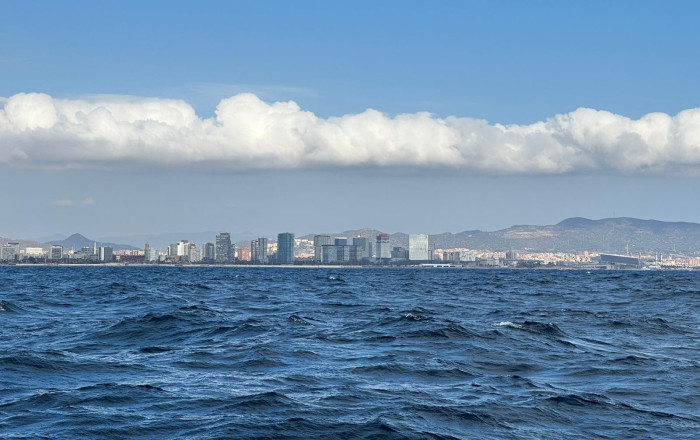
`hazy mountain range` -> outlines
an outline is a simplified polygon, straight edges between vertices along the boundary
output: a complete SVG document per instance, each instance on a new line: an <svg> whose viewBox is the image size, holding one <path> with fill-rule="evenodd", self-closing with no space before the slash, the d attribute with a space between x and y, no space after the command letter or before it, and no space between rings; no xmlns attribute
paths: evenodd
<svg viewBox="0 0 700 440"><path fill-rule="evenodd" d="M677 252L692 254L700 251L700 223L670 222L629 218L612 218L593 220L577 217L567 219L555 225L540 226L530 225L518 225L492 232L475 230L452 233L430 234L430 246L436 248L490 249L495 251L516 250L563 252L591 251L615 253L625 253L629 247L629 253L648 252ZM98 245L111 246L116 250L142 249L145 242L150 242L153 247L161 249L184 238L201 246L202 242L215 242L216 231L193 233L173 233L150 236L142 235L122 238L124 242L120 243L100 241L74 234L64 239L41 243L30 240L16 240L0 237L0 245L10 241L20 241L21 247L31 246L48 248L50 244L58 244L67 249L79 249L83 247L92 247L96 241ZM326 234L335 237L354 237L362 235L371 239L383 232L372 228L365 228ZM408 247L408 233L399 232L390 234L391 246ZM232 239L240 246L249 246L249 241L258 237L249 233L232 233ZM312 239L314 234L298 237Z"/></svg>
<svg viewBox="0 0 700 440"><path fill-rule="evenodd" d="M555 225L540 226L530 225L518 225L492 232L475 230L453 233L429 234L430 246L436 248L453 248L490 249L495 251L518 250L525 250L547 252L575 252L587 250L591 251L615 253L625 253L629 247L629 253L648 252L680 252L689 254L700 251L700 223L670 222L629 218L610 218L598 220L593 220L578 217L567 219ZM369 228L328 235L350 237L361 235L373 237L382 232ZM399 232L390 235L391 246L408 247L408 234ZM310 235L303 238L314 237Z"/></svg>
<svg viewBox="0 0 700 440"><path fill-rule="evenodd" d="M108 242L102 242L95 240L89 239L78 233L76 233L62 240L57 240L48 242L49 245L58 245L63 246L64 249L80 249L84 247L93 247L96 242L98 246L107 246L111 247L115 250L135 250L141 248L126 244L119 244Z"/></svg>

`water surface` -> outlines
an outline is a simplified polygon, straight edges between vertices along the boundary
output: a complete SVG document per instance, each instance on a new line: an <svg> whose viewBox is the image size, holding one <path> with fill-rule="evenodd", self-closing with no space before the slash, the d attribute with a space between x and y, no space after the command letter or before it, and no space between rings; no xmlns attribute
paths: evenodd
<svg viewBox="0 0 700 440"><path fill-rule="evenodd" d="M0 267L0 435L9 438L277 438L281 439L644 438L697 438L700 424L700 273L684 272L487 271L444 269L325 269L142 267Z"/></svg>

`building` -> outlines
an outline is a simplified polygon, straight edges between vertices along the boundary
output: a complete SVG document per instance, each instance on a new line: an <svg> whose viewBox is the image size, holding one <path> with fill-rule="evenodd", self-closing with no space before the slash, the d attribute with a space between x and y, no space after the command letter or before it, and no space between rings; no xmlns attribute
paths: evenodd
<svg viewBox="0 0 700 440"><path fill-rule="evenodd" d="M210 262L216 261L215 260L215 246L212 242L207 242L203 244L202 249L202 257L203 261Z"/></svg>
<svg viewBox="0 0 700 440"><path fill-rule="evenodd" d="M49 259L54 260L59 260L63 259L63 247L59 245L52 245L49 252Z"/></svg>
<svg viewBox="0 0 700 440"><path fill-rule="evenodd" d="M358 250L357 246L351 245L342 245L335 244L331 245L322 245L322 263L337 263L350 264L357 263L358 259Z"/></svg>
<svg viewBox="0 0 700 440"><path fill-rule="evenodd" d="M152 248L149 247L144 250L144 261L147 262L154 262L158 261L158 253L156 249Z"/></svg>
<svg viewBox="0 0 700 440"><path fill-rule="evenodd" d="M261 237L256 240L251 241L250 254L250 261L260 264L266 264L269 262L267 252L268 243L268 239L264 237Z"/></svg>
<svg viewBox="0 0 700 440"><path fill-rule="evenodd" d="M459 263L470 262L476 262L476 251L460 250L446 250L442 252L442 261L447 262Z"/></svg>
<svg viewBox="0 0 700 440"><path fill-rule="evenodd" d="M25 249L25 255L28 257L43 257L45 253L42 247L28 247L26 248Z"/></svg>
<svg viewBox="0 0 700 440"><path fill-rule="evenodd" d="M336 237L334 240L334 245L339 246L344 246L348 245L348 241L346 237Z"/></svg>
<svg viewBox="0 0 700 440"><path fill-rule="evenodd" d="M376 261L381 262L387 261L391 258L390 239L389 234L380 234L376 236Z"/></svg>
<svg viewBox="0 0 700 440"><path fill-rule="evenodd" d="M6 261L4 262L14 261L19 254L17 247L10 243L5 245L0 246L0 261Z"/></svg>
<svg viewBox="0 0 700 440"><path fill-rule="evenodd" d="M357 247L357 258L358 262L364 261L368 261L371 257L371 242L365 237L354 237L352 244Z"/></svg>
<svg viewBox="0 0 700 440"><path fill-rule="evenodd" d="M250 251L251 261L254 262L258 261L260 252L258 240L252 240L250 244Z"/></svg>
<svg viewBox="0 0 700 440"><path fill-rule="evenodd" d="M321 245L322 251L321 258L321 262L325 264L338 262L338 254L337 256L338 247L329 243L328 245Z"/></svg>
<svg viewBox="0 0 700 440"><path fill-rule="evenodd" d="M391 253L391 260L394 261L404 261L409 259L409 254L407 249L403 247L393 247Z"/></svg>
<svg viewBox="0 0 700 440"><path fill-rule="evenodd" d="M180 257L188 257L189 255L190 244L188 240L182 240L176 244L176 255Z"/></svg>
<svg viewBox="0 0 700 440"><path fill-rule="evenodd" d="M605 254L600 254L600 263L607 265L611 267L641 267L641 263L638 257L625 256L621 255Z"/></svg>
<svg viewBox="0 0 700 440"><path fill-rule="evenodd" d="M149 243L145 243L144 250L144 262L156 262L158 259L158 254L156 250L152 248L151 248Z"/></svg>
<svg viewBox="0 0 700 440"><path fill-rule="evenodd" d="M251 256L250 249L244 248L238 250L238 260L241 261L250 262L251 260Z"/></svg>
<svg viewBox="0 0 700 440"><path fill-rule="evenodd" d="M277 264L294 264L294 233L278 233L277 258Z"/></svg>
<svg viewBox="0 0 700 440"><path fill-rule="evenodd" d="M411 261L426 261L430 260L429 254L428 235L426 234L409 234L409 238L408 259Z"/></svg>
<svg viewBox="0 0 700 440"><path fill-rule="evenodd" d="M112 247L108 246L104 246L99 248L99 261L104 262L111 262L114 260L113 249Z"/></svg>
<svg viewBox="0 0 700 440"><path fill-rule="evenodd" d="M266 264L269 262L267 254L268 239L264 237L259 237L257 241L258 247L258 256L254 261L261 264Z"/></svg>
<svg viewBox="0 0 700 440"><path fill-rule="evenodd" d="M202 251L196 247L195 243L191 243L190 246L189 253L188 258L189 256L189 261L193 263L197 263L202 261Z"/></svg>
<svg viewBox="0 0 700 440"><path fill-rule="evenodd" d="M225 232L217 234L216 238L215 261L221 264L229 263L233 262L233 247L231 243L230 234Z"/></svg>
<svg viewBox="0 0 700 440"><path fill-rule="evenodd" d="M327 235L315 235L313 240L314 244L314 260L318 262L323 261L322 254L323 250L323 246L331 244L331 237Z"/></svg>
<svg viewBox="0 0 700 440"><path fill-rule="evenodd" d="M176 242L175 244L171 244L168 246L167 255L170 256L177 256L177 248L178 246Z"/></svg>

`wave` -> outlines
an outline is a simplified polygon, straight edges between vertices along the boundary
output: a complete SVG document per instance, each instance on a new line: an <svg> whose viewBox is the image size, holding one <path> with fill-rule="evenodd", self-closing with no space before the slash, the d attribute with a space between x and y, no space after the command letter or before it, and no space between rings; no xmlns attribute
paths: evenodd
<svg viewBox="0 0 700 440"><path fill-rule="evenodd" d="M492 324L495 326L507 327L526 331L535 334L547 336L567 336L556 324L527 320L521 323L517 323L509 321L504 321Z"/></svg>

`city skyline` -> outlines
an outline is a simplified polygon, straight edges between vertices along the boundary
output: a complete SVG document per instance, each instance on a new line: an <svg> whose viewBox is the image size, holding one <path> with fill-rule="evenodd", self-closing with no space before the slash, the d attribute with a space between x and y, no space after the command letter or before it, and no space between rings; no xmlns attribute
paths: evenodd
<svg viewBox="0 0 700 440"><path fill-rule="evenodd" d="M252 4L205 2L195 8L185 2L126 2L98 5L69 1L58 4L43 1L41 14L24 2L9 2L0 21L0 187L0 205L22 215L3 217L0 233L13 238L36 238L78 231L94 237L148 235L161 232L227 230L257 237L289 231L342 230L370 224L379 230L428 232L504 229L514 224L552 224L569 217L627 217L700 222L700 207L693 202L700 191L700 93L695 86L699 60L691 56L700 41L693 19L700 5L682 1L670 8L663 2L590 2L579 4L504 2L399 2L338 4L263 2Z"/></svg>

